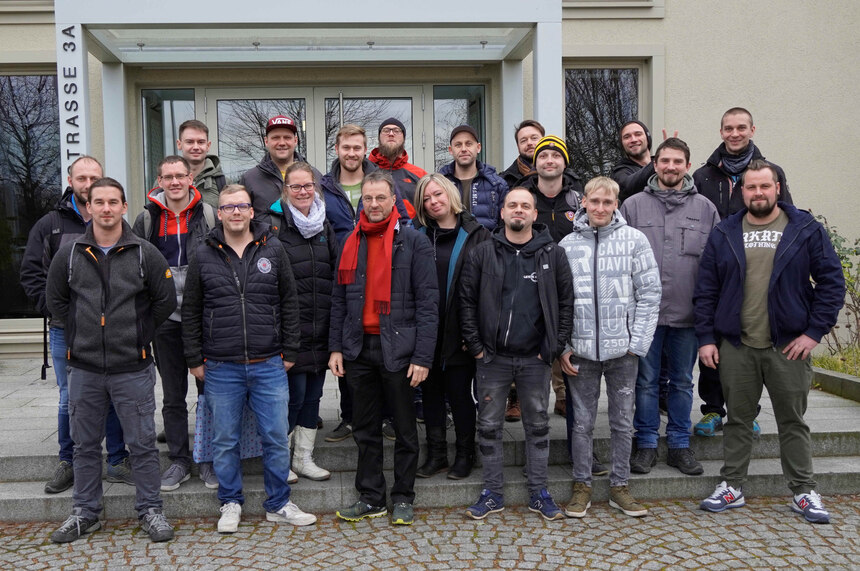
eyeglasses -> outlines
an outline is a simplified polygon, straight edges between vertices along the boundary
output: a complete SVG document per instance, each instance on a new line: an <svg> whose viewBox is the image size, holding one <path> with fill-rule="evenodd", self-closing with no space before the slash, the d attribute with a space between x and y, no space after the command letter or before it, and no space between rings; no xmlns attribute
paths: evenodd
<svg viewBox="0 0 860 571"><path fill-rule="evenodd" d="M226 214L231 214L237 210L242 213L246 213L251 209L252 205L249 203L241 203L237 204L227 204L219 206L220 211Z"/></svg>
<svg viewBox="0 0 860 571"><path fill-rule="evenodd" d="M375 202L380 204L384 203L393 197L390 194L389 195L369 196L363 196L361 200L365 205L369 205Z"/></svg>
<svg viewBox="0 0 860 571"><path fill-rule="evenodd" d="M175 180L180 181L188 177L190 173L185 173L187 174L175 175L158 175L161 179L169 182Z"/></svg>
<svg viewBox="0 0 860 571"><path fill-rule="evenodd" d="M382 135L383 134L396 134L394 135L402 134L403 131L400 128L396 127L386 127L381 130Z"/></svg>
<svg viewBox="0 0 860 571"><path fill-rule="evenodd" d="M314 191L315 187L315 183L307 183L302 185L298 184L289 184L285 186L293 192L297 193L301 190L308 192Z"/></svg>

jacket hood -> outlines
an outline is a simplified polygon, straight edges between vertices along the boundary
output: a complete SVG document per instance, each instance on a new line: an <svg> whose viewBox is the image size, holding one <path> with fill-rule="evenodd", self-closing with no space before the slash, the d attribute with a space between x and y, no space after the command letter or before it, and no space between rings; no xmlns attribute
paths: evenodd
<svg viewBox="0 0 860 571"><path fill-rule="evenodd" d="M272 237L270 230L270 225L258 219L251 219L250 226L253 241L261 241L265 242L268 238ZM206 239L206 242L213 246L226 245L226 242L223 228L223 224L219 222L212 230Z"/></svg>
<svg viewBox="0 0 860 571"><path fill-rule="evenodd" d="M573 225L574 227L574 232L583 233L592 233L593 231L590 226L586 210L583 208L576 212ZM598 229L598 235L609 234L619 228L627 225L626 221L617 208L613 214L610 223L605 226Z"/></svg>
<svg viewBox="0 0 860 571"><path fill-rule="evenodd" d="M215 155L207 155L206 159L205 159L203 168L197 176L199 178L209 176L217 177L223 175L219 157Z"/></svg>
<svg viewBox="0 0 860 571"><path fill-rule="evenodd" d="M669 194L672 195L685 196L689 194L697 194L698 192L694 184L692 176L688 173L684 175L682 187L680 190L662 190L659 186L657 174L652 175L649 179L647 191L658 196Z"/></svg>
<svg viewBox="0 0 860 571"><path fill-rule="evenodd" d="M64 191L57 204L56 208L59 210L65 211L83 220L82 216L74 203L74 194L72 189L69 185Z"/></svg>
<svg viewBox="0 0 860 571"><path fill-rule="evenodd" d="M570 191L572 186L573 185L581 180L581 178L569 168L565 168L562 175L562 193ZM519 181L518 186L524 187L534 192L539 192L538 187L539 174L535 173Z"/></svg>
<svg viewBox="0 0 860 571"><path fill-rule="evenodd" d="M330 180L340 186L340 180L341 167L339 159L335 158L332 162L328 173L322 179ZM365 175L379 169L376 165L366 158L362 159L362 170Z"/></svg>
<svg viewBox="0 0 860 571"><path fill-rule="evenodd" d="M533 255L544 246L553 243L552 237L546 225L539 223L534 223L532 227L533 233L532 239L524 245L515 245L509 242L505 234L505 226L501 225L492 232L492 238L508 249L521 251L524 255Z"/></svg>
<svg viewBox="0 0 860 571"><path fill-rule="evenodd" d="M165 195L165 191L160 187L152 188L147 195L148 200L161 208L161 209L172 213L168 207ZM202 194L192 185L189 186L189 191L192 196L188 204L178 215L181 215L191 210L202 200Z"/></svg>
<svg viewBox="0 0 860 571"><path fill-rule="evenodd" d="M132 228L127 221L123 219L121 223L122 225L122 234L114 247L133 245L139 245L140 239L133 233ZM86 229L84 234L79 238L77 242L88 246L99 247L94 236L94 228L93 224L89 224Z"/></svg>
<svg viewBox="0 0 860 571"><path fill-rule="evenodd" d="M396 170L403 167L408 163L409 159L408 153L404 149L392 164L380 151L378 147L372 150L368 160L377 165L380 169L387 170Z"/></svg>
<svg viewBox="0 0 860 571"><path fill-rule="evenodd" d="M280 176L280 169L274 162L268 150L258 165L263 170ZM294 151L293 160L295 162L307 162L305 157L301 155L298 151Z"/></svg>
<svg viewBox="0 0 860 571"><path fill-rule="evenodd" d="M786 202L778 201L777 206L786 213L790 224L804 224L810 221L814 221L814 216L808 211L799 209L795 206ZM739 211L731 215L718 225L728 230L737 227L742 226L744 216L748 213L748 208L744 208Z"/></svg>

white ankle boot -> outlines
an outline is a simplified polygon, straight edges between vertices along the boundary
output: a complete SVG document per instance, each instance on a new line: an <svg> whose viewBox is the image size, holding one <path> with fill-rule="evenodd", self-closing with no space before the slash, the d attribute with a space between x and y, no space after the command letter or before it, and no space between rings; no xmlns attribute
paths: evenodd
<svg viewBox="0 0 860 571"><path fill-rule="evenodd" d="M295 437L295 451L292 465L295 469L296 473L311 480L318 481L330 479L331 473L315 464L312 456L314 448L317 429L313 429L297 426L294 431Z"/></svg>
<svg viewBox="0 0 860 571"><path fill-rule="evenodd" d="M291 469L290 467L287 483L289 484L293 484L297 483L299 479L297 474L292 470L293 461L292 460L293 440L294 432L288 433L288 445L289 451L291 458Z"/></svg>

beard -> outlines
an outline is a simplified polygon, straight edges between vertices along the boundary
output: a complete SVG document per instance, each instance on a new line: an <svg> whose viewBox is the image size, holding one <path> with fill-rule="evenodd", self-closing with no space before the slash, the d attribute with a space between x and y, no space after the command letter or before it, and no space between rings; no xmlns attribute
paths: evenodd
<svg viewBox="0 0 860 571"><path fill-rule="evenodd" d="M765 218L772 214L777 205L775 201L766 200L762 202L753 202L749 205L748 210L755 218Z"/></svg>
<svg viewBox="0 0 860 571"><path fill-rule="evenodd" d="M404 144L397 144L393 143L381 142L379 146L381 152L391 163L401 154L404 149Z"/></svg>
<svg viewBox="0 0 860 571"><path fill-rule="evenodd" d="M523 220L513 220L507 224L508 228L509 228L513 231L518 232L522 231L525 227L525 224Z"/></svg>

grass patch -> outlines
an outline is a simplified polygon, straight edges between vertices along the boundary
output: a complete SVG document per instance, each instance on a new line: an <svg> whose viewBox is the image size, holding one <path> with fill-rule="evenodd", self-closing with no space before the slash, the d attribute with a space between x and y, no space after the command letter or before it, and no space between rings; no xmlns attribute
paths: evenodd
<svg viewBox="0 0 860 571"><path fill-rule="evenodd" d="M860 376L860 348L856 347L852 347L843 350L836 354L832 355L813 356L812 362L814 366L840 373L856 376Z"/></svg>

